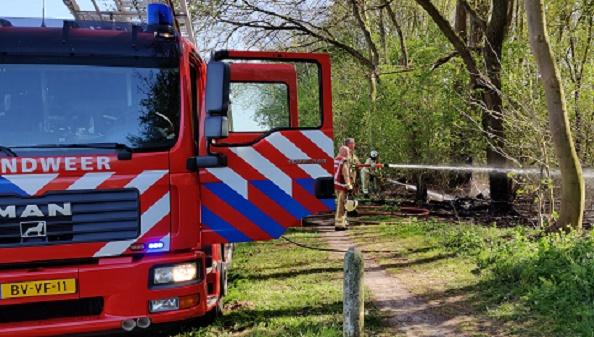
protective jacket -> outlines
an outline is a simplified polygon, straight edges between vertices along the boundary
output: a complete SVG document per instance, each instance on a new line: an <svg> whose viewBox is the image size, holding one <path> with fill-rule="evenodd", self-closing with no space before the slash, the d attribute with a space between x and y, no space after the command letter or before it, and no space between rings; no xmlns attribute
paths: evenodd
<svg viewBox="0 0 594 337"><path fill-rule="evenodd" d="M341 156L337 156L334 161L334 186L335 190L341 191L348 190L352 183L351 182L349 167L348 162L348 158L343 157Z"/></svg>
<svg viewBox="0 0 594 337"><path fill-rule="evenodd" d="M375 175L376 173L376 166L377 162L376 160L372 158L368 158L365 163L366 166L361 169L363 175L364 172L369 174L371 175Z"/></svg>

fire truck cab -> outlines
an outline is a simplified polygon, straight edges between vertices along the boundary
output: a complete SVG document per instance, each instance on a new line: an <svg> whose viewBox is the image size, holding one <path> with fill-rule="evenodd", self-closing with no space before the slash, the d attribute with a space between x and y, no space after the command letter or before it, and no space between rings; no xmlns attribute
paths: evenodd
<svg viewBox="0 0 594 337"><path fill-rule="evenodd" d="M214 53L206 64L191 41L180 33L171 7L156 4L148 6L146 25L108 21L67 20L39 25L23 24L15 19L0 19L0 336L46 336L148 328L152 324L175 322L218 313L226 290L228 243L276 239L308 215L333 210L332 181L333 142L330 61L327 54L271 52L221 51Z"/></svg>

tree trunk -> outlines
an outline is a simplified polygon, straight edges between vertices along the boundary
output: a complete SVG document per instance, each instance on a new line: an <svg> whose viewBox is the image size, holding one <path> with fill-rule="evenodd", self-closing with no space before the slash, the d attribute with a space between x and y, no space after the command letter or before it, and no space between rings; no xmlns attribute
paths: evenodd
<svg viewBox="0 0 594 337"><path fill-rule="evenodd" d="M369 59L371 60L372 64L369 75L369 88L370 106L367 115L364 119L365 127L367 131L366 134L367 144L370 145L374 144L373 123L373 118L375 115L377 100L377 91L379 79L378 71L379 57L378 49L372 37L371 31L370 31L366 14L365 1L355 0L351 0L353 14L360 29L365 39L369 52Z"/></svg>
<svg viewBox="0 0 594 337"><path fill-rule="evenodd" d="M384 11L381 7L378 11L378 28L380 40L381 52L380 58L383 54L384 63L388 63L386 60L388 59L388 55L386 39L386 31L384 21Z"/></svg>
<svg viewBox="0 0 594 337"><path fill-rule="evenodd" d="M478 14L471 15L471 23L474 22L472 34L469 38L470 43L478 43L476 39L482 29L486 29L487 40L483 55L487 69L488 80L484 78L472 56L471 51L466 44L454 30L450 24L438 11L430 0L415 0L419 5L425 9L454 47L464 62L471 77L471 87L481 94L481 98L487 111L483 111L483 124L489 135L492 144L495 148L489 146L486 150L487 162L490 166L499 167L505 167L506 160L502 153L504 142L503 112L501 94L501 78L500 80L502 50L508 16L508 0L494 0L492 15L486 28L479 28L485 26ZM511 206L511 182L505 173L491 173L489 176L491 197L495 211L508 211Z"/></svg>
<svg viewBox="0 0 594 337"><path fill-rule="evenodd" d="M491 144L487 146L486 152L487 158L487 164L491 167L501 168L507 166L507 160L502 154L505 143L504 127L503 123L504 117L501 93L501 70L502 52L508 19L508 0L493 1L492 13L485 32L486 42L482 52L490 84L484 93L483 97L486 109L483 113L483 123L490 136ZM490 191L493 209L496 213L510 211L512 194L511 187L511 181L506 174L493 172L489 174Z"/></svg>
<svg viewBox="0 0 594 337"><path fill-rule="evenodd" d="M468 43L467 41L469 47L474 49L480 46L484 33L486 22L482 22L481 18L479 18L479 13L475 11L475 15L469 15L469 24Z"/></svg>
<svg viewBox="0 0 594 337"><path fill-rule="evenodd" d="M574 145L568 120L565 97L560 77L549 42L542 0L525 0L525 7L527 14L530 44L537 63L544 87L546 99L552 140L560 167L561 175L561 200L560 215L556 224L551 226L550 230L564 229L570 226L577 229L581 229L585 200L585 186L581 166Z"/></svg>
<svg viewBox="0 0 594 337"><path fill-rule="evenodd" d="M463 129L454 130L451 137L450 148L450 158L452 163L467 165L472 165L472 156L464 144L467 142L467 137ZM466 44L467 42L468 32L467 13L462 0L457 0L455 12L454 27L455 31ZM452 172L449 176L449 186L453 188L469 184L472 176L472 172ZM463 97L465 93L465 86L461 79L456 79L454 83L454 90L458 96Z"/></svg>
<svg viewBox="0 0 594 337"><path fill-rule="evenodd" d="M402 29L391 6L387 2L387 0L384 0L384 4L386 7L389 16L393 25L397 32L399 38L400 50L401 57L400 58L400 62L403 67L408 67L409 63L408 58L408 51L406 45L406 43Z"/></svg>
<svg viewBox="0 0 594 337"><path fill-rule="evenodd" d="M467 43L467 18L466 11L463 4L461 0L458 0L456 4L455 15L455 20L454 27L456 32L460 37L464 41Z"/></svg>
<svg viewBox="0 0 594 337"><path fill-rule="evenodd" d="M377 101L378 79L377 70L370 71L369 77L370 93L369 91L370 101L370 106L368 111L368 115L366 119L367 125L367 136L368 144L371 148L375 145L375 141L376 137L374 137L377 131L373 124L373 120L376 114L377 106Z"/></svg>

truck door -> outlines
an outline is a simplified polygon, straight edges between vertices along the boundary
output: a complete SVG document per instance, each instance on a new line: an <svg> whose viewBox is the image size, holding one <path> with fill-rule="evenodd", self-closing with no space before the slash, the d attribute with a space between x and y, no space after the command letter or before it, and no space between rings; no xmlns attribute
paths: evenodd
<svg viewBox="0 0 594 337"><path fill-rule="evenodd" d="M329 56L324 54L226 51L216 53L215 58L228 63L230 70L230 103L228 117L228 136L210 140L209 152L226 159L226 163L218 167L200 169L201 197L202 241L206 243L239 242L274 239L282 235L288 227L298 226L303 218L313 214L334 211L334 205L332 180L334 147L333 140L330 65Z"/></svg>

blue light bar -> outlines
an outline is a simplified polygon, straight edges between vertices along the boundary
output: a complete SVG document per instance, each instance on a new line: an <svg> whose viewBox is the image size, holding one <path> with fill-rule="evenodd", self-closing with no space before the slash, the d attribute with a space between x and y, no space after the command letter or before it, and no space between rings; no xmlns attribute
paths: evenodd
<svg viewBox="0 0 594 337"><path fill-rule="evenodd" d="M159 241L160 242L152 242L148 244L148 249L151 250L160 249L164 248L164 243Z"/></svg>
<svg viewBox="0 0 594 337"><path fill-rule="evenodd" d="M171 8L165 4L157 3L152 3L147 6L147 21L148 25L160 25L173 26L174 20L173 12Z"/></svg>

